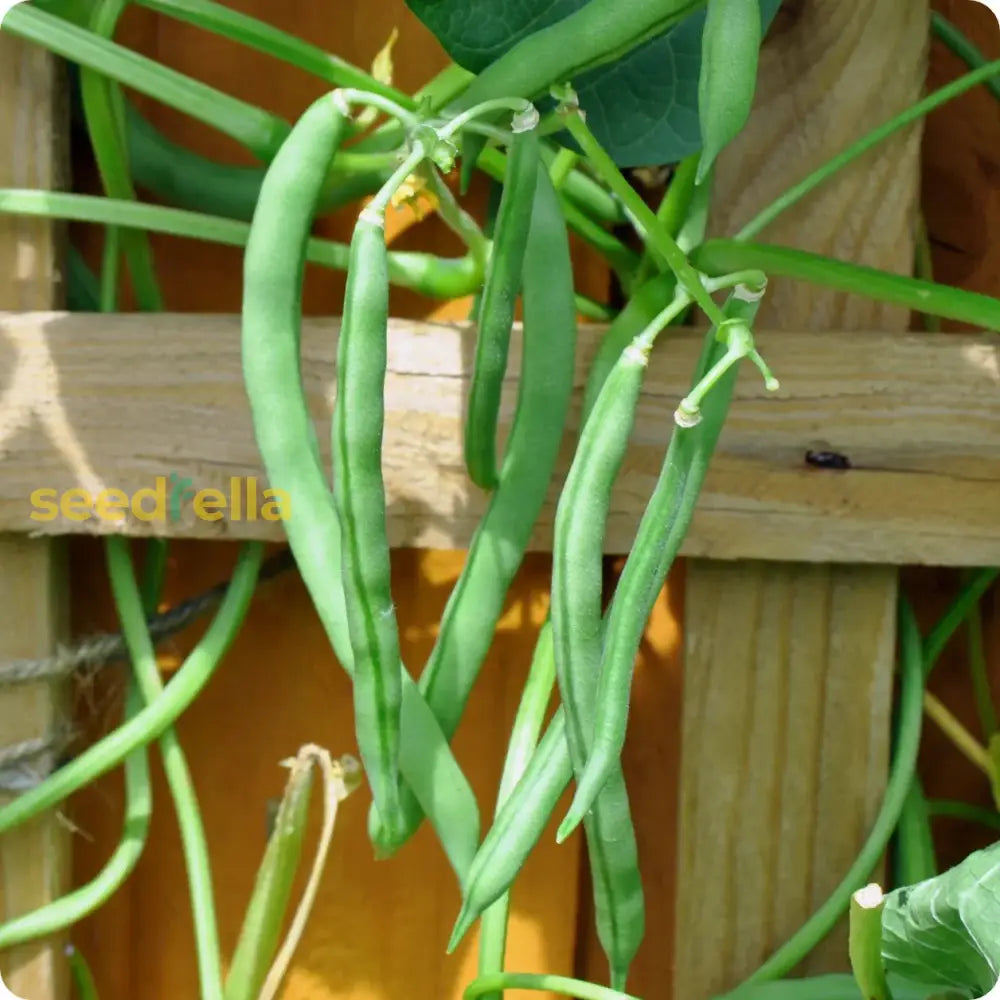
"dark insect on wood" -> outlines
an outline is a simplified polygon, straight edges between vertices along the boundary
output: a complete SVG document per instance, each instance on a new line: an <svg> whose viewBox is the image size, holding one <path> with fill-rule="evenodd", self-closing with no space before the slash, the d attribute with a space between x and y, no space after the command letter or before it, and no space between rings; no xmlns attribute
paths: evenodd
<svg viewBox="0 0 1000 1000"><path fill-rule="evenodd" d="M808 450L805 454L805 463L816 468L844 470L852 468L850 460L846 455L834 451L818 450Z"/></svg>

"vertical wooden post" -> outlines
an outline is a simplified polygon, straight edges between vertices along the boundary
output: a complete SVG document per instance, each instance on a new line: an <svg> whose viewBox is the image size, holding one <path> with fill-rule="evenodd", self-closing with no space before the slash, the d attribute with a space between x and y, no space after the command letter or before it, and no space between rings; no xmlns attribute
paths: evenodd
<svg viewBox="0 0 1000 1000"><path fill-rule="evenodd" d="M884 788L888 759L897 574L894 568L692 561L688 564L674 995L678 1000L699 1000L737 986L802 924L843 876L869 828ZM921 0L786 0L764 48L754 118L717 168L712 234L731 234L781 192L859 136L917 99L924 87L929 7ZM878 148L776 221L762 239L909 274L917 199L920 128L914 128ZM760 328L906 330L907 313L776 279L760 312ZM829 937L800 972L847 969L844 928Z"/></svg>
<svg viewBox="0 0 1000 1000"><path fill-rule="evenodd" d="M50 189L56 186L62 169L61 149L65 139L58 67L46 53L0 33L0 185ZM0 535L0 661L49 654L64 627L64 579L58 542ZM53 812L0 837L0 918L8 919L36 908L65 892L68 881L68 840L65 826ZM43 682L0 689L0 747L9 748L31 741L43 750L19 765L0 768L0 802L47 774L54 765L60 734L66 723L62 694L55 684ZM58 306L57 228L46 222L0 216L0 309L43 310ZM0 968L6 983L16 994L34 1000L63 1000L68 994L68 980L61 942L52 940L15 948L0 956ZM6 356L0 344L0 406L29 406L30 400L6 397L3 391L18 363L17 356Z"/></svg>

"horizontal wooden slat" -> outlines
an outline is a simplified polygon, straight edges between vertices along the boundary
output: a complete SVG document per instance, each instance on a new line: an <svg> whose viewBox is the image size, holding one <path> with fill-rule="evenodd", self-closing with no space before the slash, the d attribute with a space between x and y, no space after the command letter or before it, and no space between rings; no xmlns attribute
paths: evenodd
<svg viewBox="0 0 1000 1000"><path fill-rule="evenodd" d="M757 339L783 386L777 394L767 394L756 371L746 366L683 553L713 558L972 565L1000 563L1000 340L993 334L961 335L763 332ZM241 373L238 316L115 316L0 313L0 531L47 533L121 531L191 537L282 538L281 523L247 517L202 521L186 501L177 520L32 518L32 491L121 489L129 497L158 481L190 479L192 489L218 488L229 497L231 476L266 486L253 438ZM393 546L465 548L486 502L463 475L461 435L473 343L465 327L405 321L391 325L384 462ZM689 332L663 337L649 370L632 447L612 504L606 549L626 552L658 471L677 402L685 390L700 346L700 334ZM304 375L323 450L327 445L337 322L308 320L303 333ZM853 466L846 472L807 465L805 451L820 448L846 454ZM600 338L600 327L580 329L578 388ZM503 416L509 422L516 396L519 343L515 334ZM553 503L542 514L532 547L550 546ZM568 462L573 442L569 436L563 451Z"/></svg>

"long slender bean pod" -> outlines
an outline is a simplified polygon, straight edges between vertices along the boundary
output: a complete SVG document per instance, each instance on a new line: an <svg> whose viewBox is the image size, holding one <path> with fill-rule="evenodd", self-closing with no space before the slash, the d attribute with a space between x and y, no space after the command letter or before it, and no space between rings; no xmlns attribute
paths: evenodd
<svg viewBox="0 0 1000 1000"><path fill-rule="evenodd" d="M624 743L634 663L643 631L655 601L688 528L704 477L732 396L738 365L733 365L708 397L701 422L693 427L676 426L655 489L644 512L633 547L617 587L610 612L601 661L593 749L567 817L558 830L558 840L563 841L587 813L618 760ZM724 309L727 318L751 322L759 306L760 294L738 286ZM725 352L710 330L699 366L697 381L712 368Z"/></svg>
<svg viewBox="0 0 1000 1000"><path fill-rule="evenodd" d="M534 98L545 93L552 82L570 80L587 70L616 60L629 51L678 22L699 5L683 0L591 0L577 10L554 23L523 38L476 77L462 96L458 106L469 107L499 96Z"/></svg>
<svg viewBox="0 0 1000 1000"><path fill-rule="evenodd" d="M353 683L356 731L360 752L373 792L374 801L390 839L394 839L403 824L399 783L399 759L401 695L399 634L391 590L391 565L386 523L386 505L382 466L382 441L384 425L384 387L387 365L389 286L383 217L364 209L354 229L338 351L336 400L333 421L333 462L334 494L342 532L342 575L354 663Z"/></svg>
<svg viewBox="0 0 1000 1000"><path fill-rule="evenodd" d="M266 177L246 252L242 326L244 380L250 402L256 438L271 487L286 491L294 513L285 523L289 544L337 658L349 676L355 673L341 576L341 536L335 504L322 466L301 378L299 349L303 269L313 211L337 138L331 134L329 149L318 149L314 135L293 132ZM479 844L479 817L475 797L436 720L404 666L399 666L402 687L400 767L404 778L434 828L459 879L463 879ZM321 118L336 109L324 98L308 112ZM330 120L329 127L336 133L337 123Z"/></svg>
<svg viewBox="0 0 1000 1000"><path fill-rule="evenodd" d="M706 177L719 153L740 133L749 118L756 86L758 60L762 29L760 5L758 0L708 0L705 25L702 35L702 57L699 80L698 105L703 147L697 174L698 183Z"/></svg>
<svg viewBox="0 0 1000 1000"><path fill-rule="evenodd" d="M568 744L576 778L581 779L592 747L598 679L604 631L602 619L603 544L612 490L628 448L649 353L659 332L679 309L669 305L625 348L602 387L586 422L557 508L553 549L552 616L556 667L562 701L566 715ZM616 761L584 821L591 866L598 934L609 961L612 987L622 989L644 933L644 907L636 844L623 772Z"/></svg>
<svg viewBox="0 0 1000 1000"><path fill-rule="evenodd" d="M448 954L452 953L480 914L507 892L534 846L538 843L553 811L572 778L572 765L567 747L565 711L561 707L554 715L524 773L496 817L470 867L463 891L462 906L448 945Z"/></svg>
<svg viewBox="0 0 1000 1000"><path fill-rule="evenodd" d="M546 621L539 634L528 675L512 729L497 796L497 813L501 810L523 775L537 746L547 709L555 684L555 670L550 621ZM480 976L503 971L509 912L509 894L505 893L482 914L478 970ZM502 1000L501 994L491 994L488 1000Z"/></svg>
<svg viewBox="0 0 1000 1000"><path fill-rule="evenodd" d="M125 106L127 148L134 182L140 187L163 199L171 206L247 221L252 219L266 172L266 165L248 166L218 163L174 142L157 129L127 100ZM388 175L388 170L342 172L335 170L329 173L324 184L318 208L321 213L343 207L378 189Z"/></svg>
<svg viewBox="0 0 1000 1000"><path fill-rule="evenodd" d="M419 681L419 687L448 740L453 735L486 656L510 586L520 566L550 486L562 439L572 393L576 332L576 318L568 238L555 193L544 167L539 163L523 276L524 341L521 378L515 416L502 464L499 483L470 544L466 563L443 612L439 635ZM407 837L415 830L420 815L404 794Z"/></svg>
<svg viewBox="0 0 1000 1000"><path fill-rule="evenodd" d="M532 212L539 160L539 138L533 130L516 134L512 141L494 233L493 251L487 268L479 315L475 359L465 429L465 456L467 471L472 481L485 491L494 489L499 479L496 449L496 438L502 386L507 366L509 343L521 281Z"/></svg>
<svg viewBox="0 0 1000 1000"><path fill-rule="evenodd" d="M568 238L556 195L544 167L539 165L523 274L524 342L521 377L515 416L502 465L499 485L472 541L466 564L444 611L439 637L419 684L446 734L454 733L489 646L512 579L520 565L549 488L562 439L572 392L576 331L576 318Z"/></svg>

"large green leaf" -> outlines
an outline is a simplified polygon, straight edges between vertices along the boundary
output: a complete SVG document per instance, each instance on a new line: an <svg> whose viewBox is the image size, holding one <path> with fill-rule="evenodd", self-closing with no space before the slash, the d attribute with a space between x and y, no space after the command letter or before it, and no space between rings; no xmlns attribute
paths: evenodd
<svg viewBox="0 0 1000 1000"><path fill-rule="evenodd" d="M594 133L620 166L635 166L675 162L701 148L698 114L698 84L705 13L703 8L663 35L645 43L615 62L586 73L573 82ZM565 17L584 6L585 0L407 0L408 5L438 38L452 59L468 70L478 73L528 35ZM764 31L770 26L782 0L760 0Z"/></svg>
<svg viewBox="0 0 1000 1000"><path fill-rule="evenodd" d="M956 867L934 878L895 891L887 897L883 915L883 954L886 970L914 982L923 983L967 997L983 997L993 989L1000 978L1000 847L1000 843L971 855Z"/></svg>

